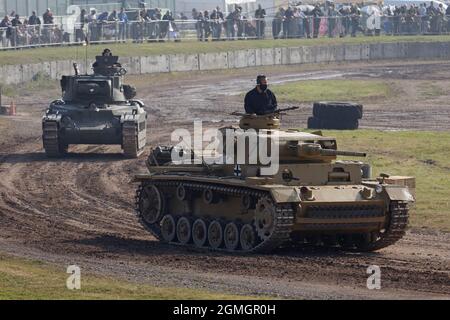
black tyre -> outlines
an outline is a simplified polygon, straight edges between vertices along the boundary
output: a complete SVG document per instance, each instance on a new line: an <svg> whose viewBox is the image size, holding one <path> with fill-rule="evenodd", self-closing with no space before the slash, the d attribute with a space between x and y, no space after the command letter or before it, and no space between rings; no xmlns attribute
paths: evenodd
<svg viewBox="0 0 450 320"><path fill-rule="evenodd" d="M320 119L316 117L309 117L308 119L307 128L310 129L322 129L321 119Z"/></svg>
<svg viewBox="0 0 450 320"><path fill-rule="evenodd" d="M321 125L322 125L321 129L343 130L354 130L358 129L359 125L359 121L356 119L352 120L336 119L321 119Z"/></svg>
<svg viewBox="0 0 450 320"><path fill-rule="evenodd" d="M357 119L361 119L363 115L363 106L359 104L339 102L315 102L313 106L313 115L318 118L325 119L346 119L350 120Z"/></svg>

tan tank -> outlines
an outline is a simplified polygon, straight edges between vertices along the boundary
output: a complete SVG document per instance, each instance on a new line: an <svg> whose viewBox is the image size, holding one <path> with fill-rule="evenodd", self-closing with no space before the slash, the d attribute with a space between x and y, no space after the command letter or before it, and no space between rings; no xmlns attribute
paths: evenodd
<svg viewBox="0 0 450 320"><path fill-rule="evenodd" d="M238 136L252 131L259 138L277 139L277 146L279 153L279 167L276 173L266 176L261 174L264 167L259 160L251 165L249 149L252 143L245 144L245 163L238 165L236 156L235 162L230 164L207 164L205 160L195 164L178 164L171 161L171 154L186 155L190 159L198 159L195 151L174 147L158 147L153 149L147 161L148 172L137 174L134 179L139 185L136 196L136 210L142 224L159 240L175 244L235 252L267 252L285 246L309 243L363 251L377 250L393 244L403 236L408 222L408 206L414 202L414 178L383 175L375 179L370 179L370 166L359 161L337 160L337 156L366 156L358 152L338 151L336 140L330 137L292 130L279 130L280 121L278 113L264 116L242 115L239 128L231 127L219 130L223 136L223 146L227 145L226 130L233 132ZM228 144L237 149L237 140Z"/></svg>

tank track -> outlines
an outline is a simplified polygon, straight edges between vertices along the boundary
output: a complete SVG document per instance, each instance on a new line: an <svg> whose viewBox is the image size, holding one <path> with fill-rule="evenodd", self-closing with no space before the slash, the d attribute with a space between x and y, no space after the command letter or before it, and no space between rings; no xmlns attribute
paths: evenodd
<svg viewBox="0 0 450 320"><path fill-rule="evenodd" d="M237 253L268 253L281 246L290 240L290 236L294 222L294 211L291 204L274 204L274 210L275 214L274 221L274 228L270 235L266 240L257 242L255 246L249 250L243 250L239 248L235 250L229 250L225 248L212 248L207 245L201 248L216 251ZM183 182L183 186L192 190L200 191L207 188L224 195L237 196L249 195L259 198L266 197L270 197L270 193L257 190L249 189L249 188L226 186L218 184L214 184ZM162 237L159 222L154 224L149 224L144 221L141 213L139 204L143 188L143 183L137 188L135 207L136 213L142 225L155 237L160 241L164 241ZM169 181L157 181L152 183L158 187L175 187L181 182ZM184 245L177 242L170 242L170 244L199 248L192 244ZM225 223L232 221L222 221Z"/></svg>
<svg viewBox="0 0 450 320"><path fill-rule="evenodd" d="M384 232L379 234L377 238L373 237L370 241L356 244L356 249L360 251L373 251L381 249L389 246L394 244L402 238L405 234L406 229L408 222L409 217L408 206L408 202L395 201L391 201L390 206L390 212L389 223Z"/></svg>
<svg viewBox="0 0 450 320"><path fill-rule="evenodd" d="M59 157L66 153L68 147L63 145L60 140L59 135L58 123L55 121L43 121L43 133L42 137L43 141L43 146L48 157Z"/></svg>
<svg viewBox="0 0 450 320"><path fill-rule="evenodd" d="M138 123L127 121L123 123L122 131L123 141L122 145L123 151L125 156L131 158L136 158L140 156L143 152L145 148L138 149Z"/></svg>

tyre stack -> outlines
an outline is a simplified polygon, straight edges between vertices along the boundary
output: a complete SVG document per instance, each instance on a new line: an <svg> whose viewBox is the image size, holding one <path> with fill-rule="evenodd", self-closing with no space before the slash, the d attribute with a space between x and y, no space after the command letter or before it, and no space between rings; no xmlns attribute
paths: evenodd
<svg viewBox="0 0 450 320"><path fill-rule="evenodd" d="M337 102L315 102L313 106L313 117L308 117L308 129L323 129L346 130L354 130L359 128L359 119L361 119L363 114L363 106L360 104Z"/></svg>

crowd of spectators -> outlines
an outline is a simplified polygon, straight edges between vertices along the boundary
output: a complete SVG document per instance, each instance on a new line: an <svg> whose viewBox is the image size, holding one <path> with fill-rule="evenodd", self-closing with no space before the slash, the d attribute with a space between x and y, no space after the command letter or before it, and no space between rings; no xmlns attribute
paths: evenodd
<svg viewBox="0 0 450 320"><path fill-rule="evenodd" d="M312 5L299 3L288 7L280 7L272 17L268 17L265 9L260 5L252 12L244 13L242 6L237 5L228 13L224 13L219 6L210 11L201 11L194 9L190 12L191 18L182 12L175 16L169 11L164 12L158 8L147 9L143 3L140 8L133 10L120 9L109 12L98 12L94 9L87 11L82 9L72 27L56 23L52 11L48 8L40 17L34 11L29 18L21 18L15 11L0 20L0 45L13 47L17 46L90 41L90 42L109 41L124 42L130 39L134 42L175 40L180 41L182 35L193 35L200 41L209 41L245 39L284 38L308 38L344 36L350 35L354 37L359 33L370 35L383 33L395 35L400 34L438 34L450 31L450 7L445 7L440 3L423 3L419 5L387 6L339 5L326 1L325 3Z"/></svg>
<svg viewBox="0 0 450 320"><path fill-rule="evenodd" d="M35 45L43 43L61 43L64 39L64 33L60 26L54 24L54 17L51 10L47 9L42 16L42 21L34 10L29 18L22 19L14 10L10 15L6 15L0 22L0 43L4 46L8 44L13 47L15 46L28 45Z"/></svg>

